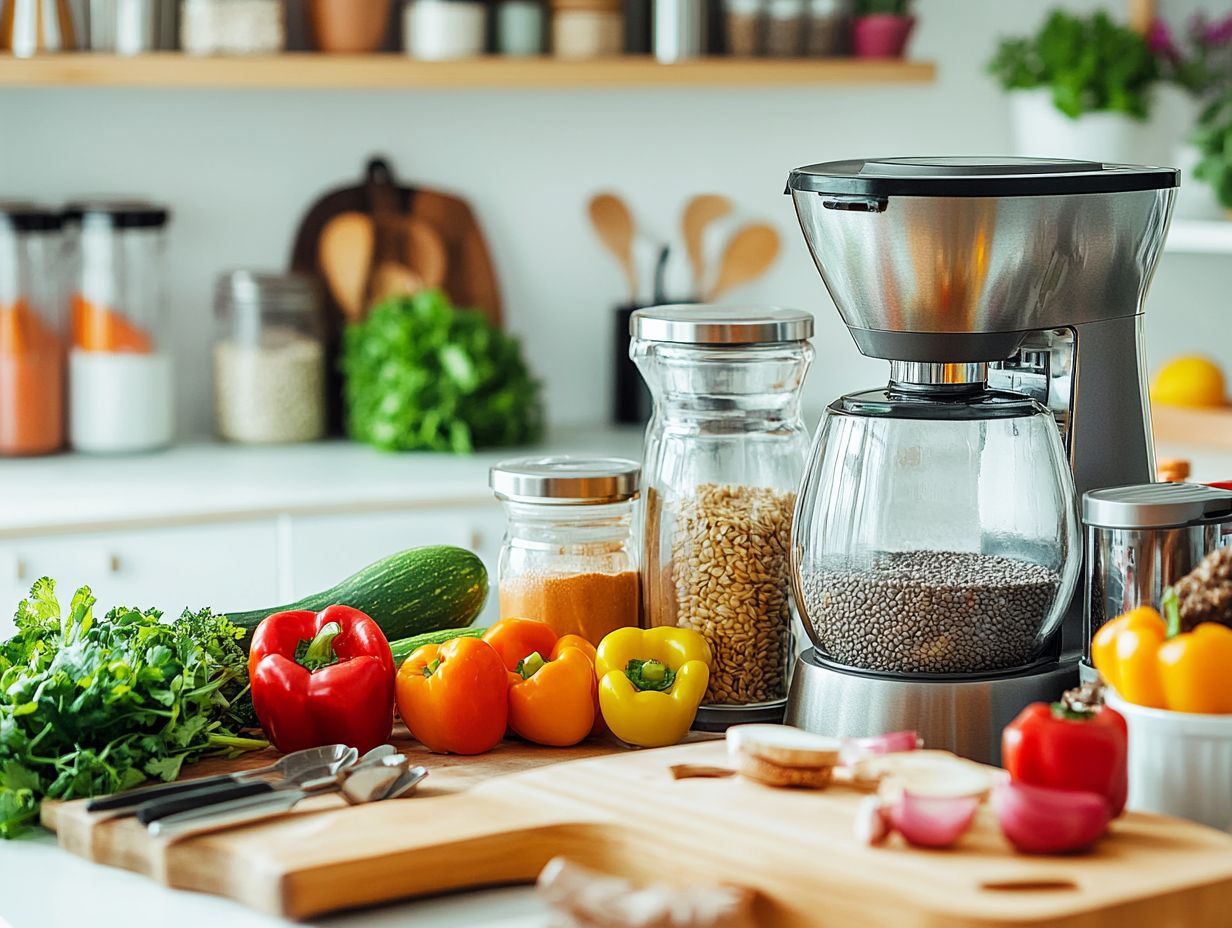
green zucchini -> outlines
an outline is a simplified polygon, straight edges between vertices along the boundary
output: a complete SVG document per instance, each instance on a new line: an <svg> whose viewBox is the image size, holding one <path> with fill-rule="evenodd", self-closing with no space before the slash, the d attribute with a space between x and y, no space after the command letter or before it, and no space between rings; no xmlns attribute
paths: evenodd
<svg viewBox="0 0 1232 928"><path fill-rule="evenodd" d="M417 649L428 644L443 644L456 638L465 637L481 638L487 631L486 627L472 627L444 629L390 642L395 664L398 668Z"/></svg>
<svg viewBox="0 0 1232 928"><path fill-rule="evenodd" d="M319 612L334 604L346 605L361 611L375 620L390 642L430 632L468 626L475 620L486 602L489 587L487 571L479 557L470 551L452 546L427 546L408 550L389 556L362 570L331 588L285 605L229 614L228 619L245 630L244 647L248 645L256 628L266 617L277 612L300 610Z"/></svg>

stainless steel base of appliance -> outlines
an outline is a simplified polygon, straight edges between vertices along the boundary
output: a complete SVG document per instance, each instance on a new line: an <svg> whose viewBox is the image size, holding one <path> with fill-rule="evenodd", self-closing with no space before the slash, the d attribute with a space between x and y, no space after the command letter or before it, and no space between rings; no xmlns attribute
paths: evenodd
<svg viewBox="0 0 1232 928"><path fill-rule="evenodd" d="M691 730L707 732L723 732L733 725L756 723L769 723L778 724L783 722L786 705L785 701L779 700L774 702L740 706L700 706Z"/></svg>
<svg viewBox="0 0 1232 928"><path fill-rule="evenodd" d="M1056 700L1064 690L1078 685L1077 655L1036 665L1020 673L991 677L956 676L927 680L860 672L830 664L810 648L797 659L788 699L785 723L835 737L867 736L901 730L917 730L928 748L944 749L983 763L1000 764L1001 731L1028 702Z"/></svg>

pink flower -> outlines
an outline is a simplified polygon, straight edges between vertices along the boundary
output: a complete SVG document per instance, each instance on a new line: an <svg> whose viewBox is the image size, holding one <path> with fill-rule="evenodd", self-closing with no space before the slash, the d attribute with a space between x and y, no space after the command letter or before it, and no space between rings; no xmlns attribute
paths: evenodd
<svg viewBox="0 0 1232 928"><path fill-rule="evenodd" d="M1146 36L1148 46L1152 53L1175 61L1180 58L1180 52L1173 38L1172 31L1163 19L1157 18L1152 21Z"/></svg>
<svg viewBox="0 0 1232 928"><path fill-rule="evenodd" d="M1205 43L1211 47L1218 47L1232 42L1232 14L1222 20L1207 24L1203 36Z"/></svg>

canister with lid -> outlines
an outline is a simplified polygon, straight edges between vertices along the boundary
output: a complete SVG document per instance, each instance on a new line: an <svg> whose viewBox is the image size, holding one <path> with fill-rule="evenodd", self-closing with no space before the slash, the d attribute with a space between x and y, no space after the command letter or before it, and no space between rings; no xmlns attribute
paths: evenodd
<svg viewBox="0 0 1232 928"><path fill-rule="evenodd" d="M94 201L69 205L65 217L73 268L73 290L71 300L71 345L69 366L70 444L77 450L97 452L131 452L160 448L170 443L174 427L172 361L164 339L165 301L163 276L164 238L170 212L162 206L138 201Z"/></svg>
<svg viewBox="0 0 1232 928"><path fill-rule="evenodd" d="M1086 590L1084 614L1084 661L1089 663L1091 638L1105 622L1140 605L1159 606L1163 591L1197 566L1205 556L1232 540L1232 491L1192 483L1155 483L1094 490L1083 494L1082 513L1086 537Z"/></svg>
<svg viewBox="0 0 1232 928"><path fill-rule="evenodd" d="M696 727L719 729L738 722L781 719L787 692L788 663L793 651L789 542L793 507L808 448L808 435L800 415L800 389L812 358L813 316L796 310L694 305L652 307L635 312L631 321L631 354L654 396L654 412L647 431L643 472L643 604L647 624L688 627L705 636L712 649L711 683Z"/></svg>
<svg viewBox="0 0 1232 928"><path fill-rule="evenodd" d="M217 285L216 304L219 332L214 348L215 415L218 432L223 439L245 443L282 443L314 441L323 435L325 414L325 357L320 289L313 278L298 274L279 275L240 270L223 275Z"/></svg>
<svg viewBox="0 0 1232 928"><path fill-rule="evenodd" d="M490 485L507 512L507 529L498 564L501 618L528 618L548 623L559 635L578 634L597 645L608 632L620 627L639 625L640 606L638 560L633 530L634 507L639 495L640 466L635 462L622 459L559 456L522 458L501 462L490 470Z"/></svg>
<svg viewBox="0 0 1232 928"><path fill-rule="evenodd" d="M45 454L59 449L64 441L64 350L62 338L61 220L59 214L28 203L0 203L0 457Z"/></svg>

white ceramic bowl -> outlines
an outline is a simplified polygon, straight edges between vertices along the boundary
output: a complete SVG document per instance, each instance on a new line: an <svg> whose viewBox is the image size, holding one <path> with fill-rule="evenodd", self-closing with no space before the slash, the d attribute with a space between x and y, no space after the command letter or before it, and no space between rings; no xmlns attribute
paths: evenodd
<svg viewBox="0 0 1232 928"><path fill-rule="evenodd" d="M1184 818L1225 831L1232 830L1232 715L1195 714L1148 708L1128 703L1110 690L1106 694L1106 703L1125 717L1128 729L1129 808Z"/></svg>

